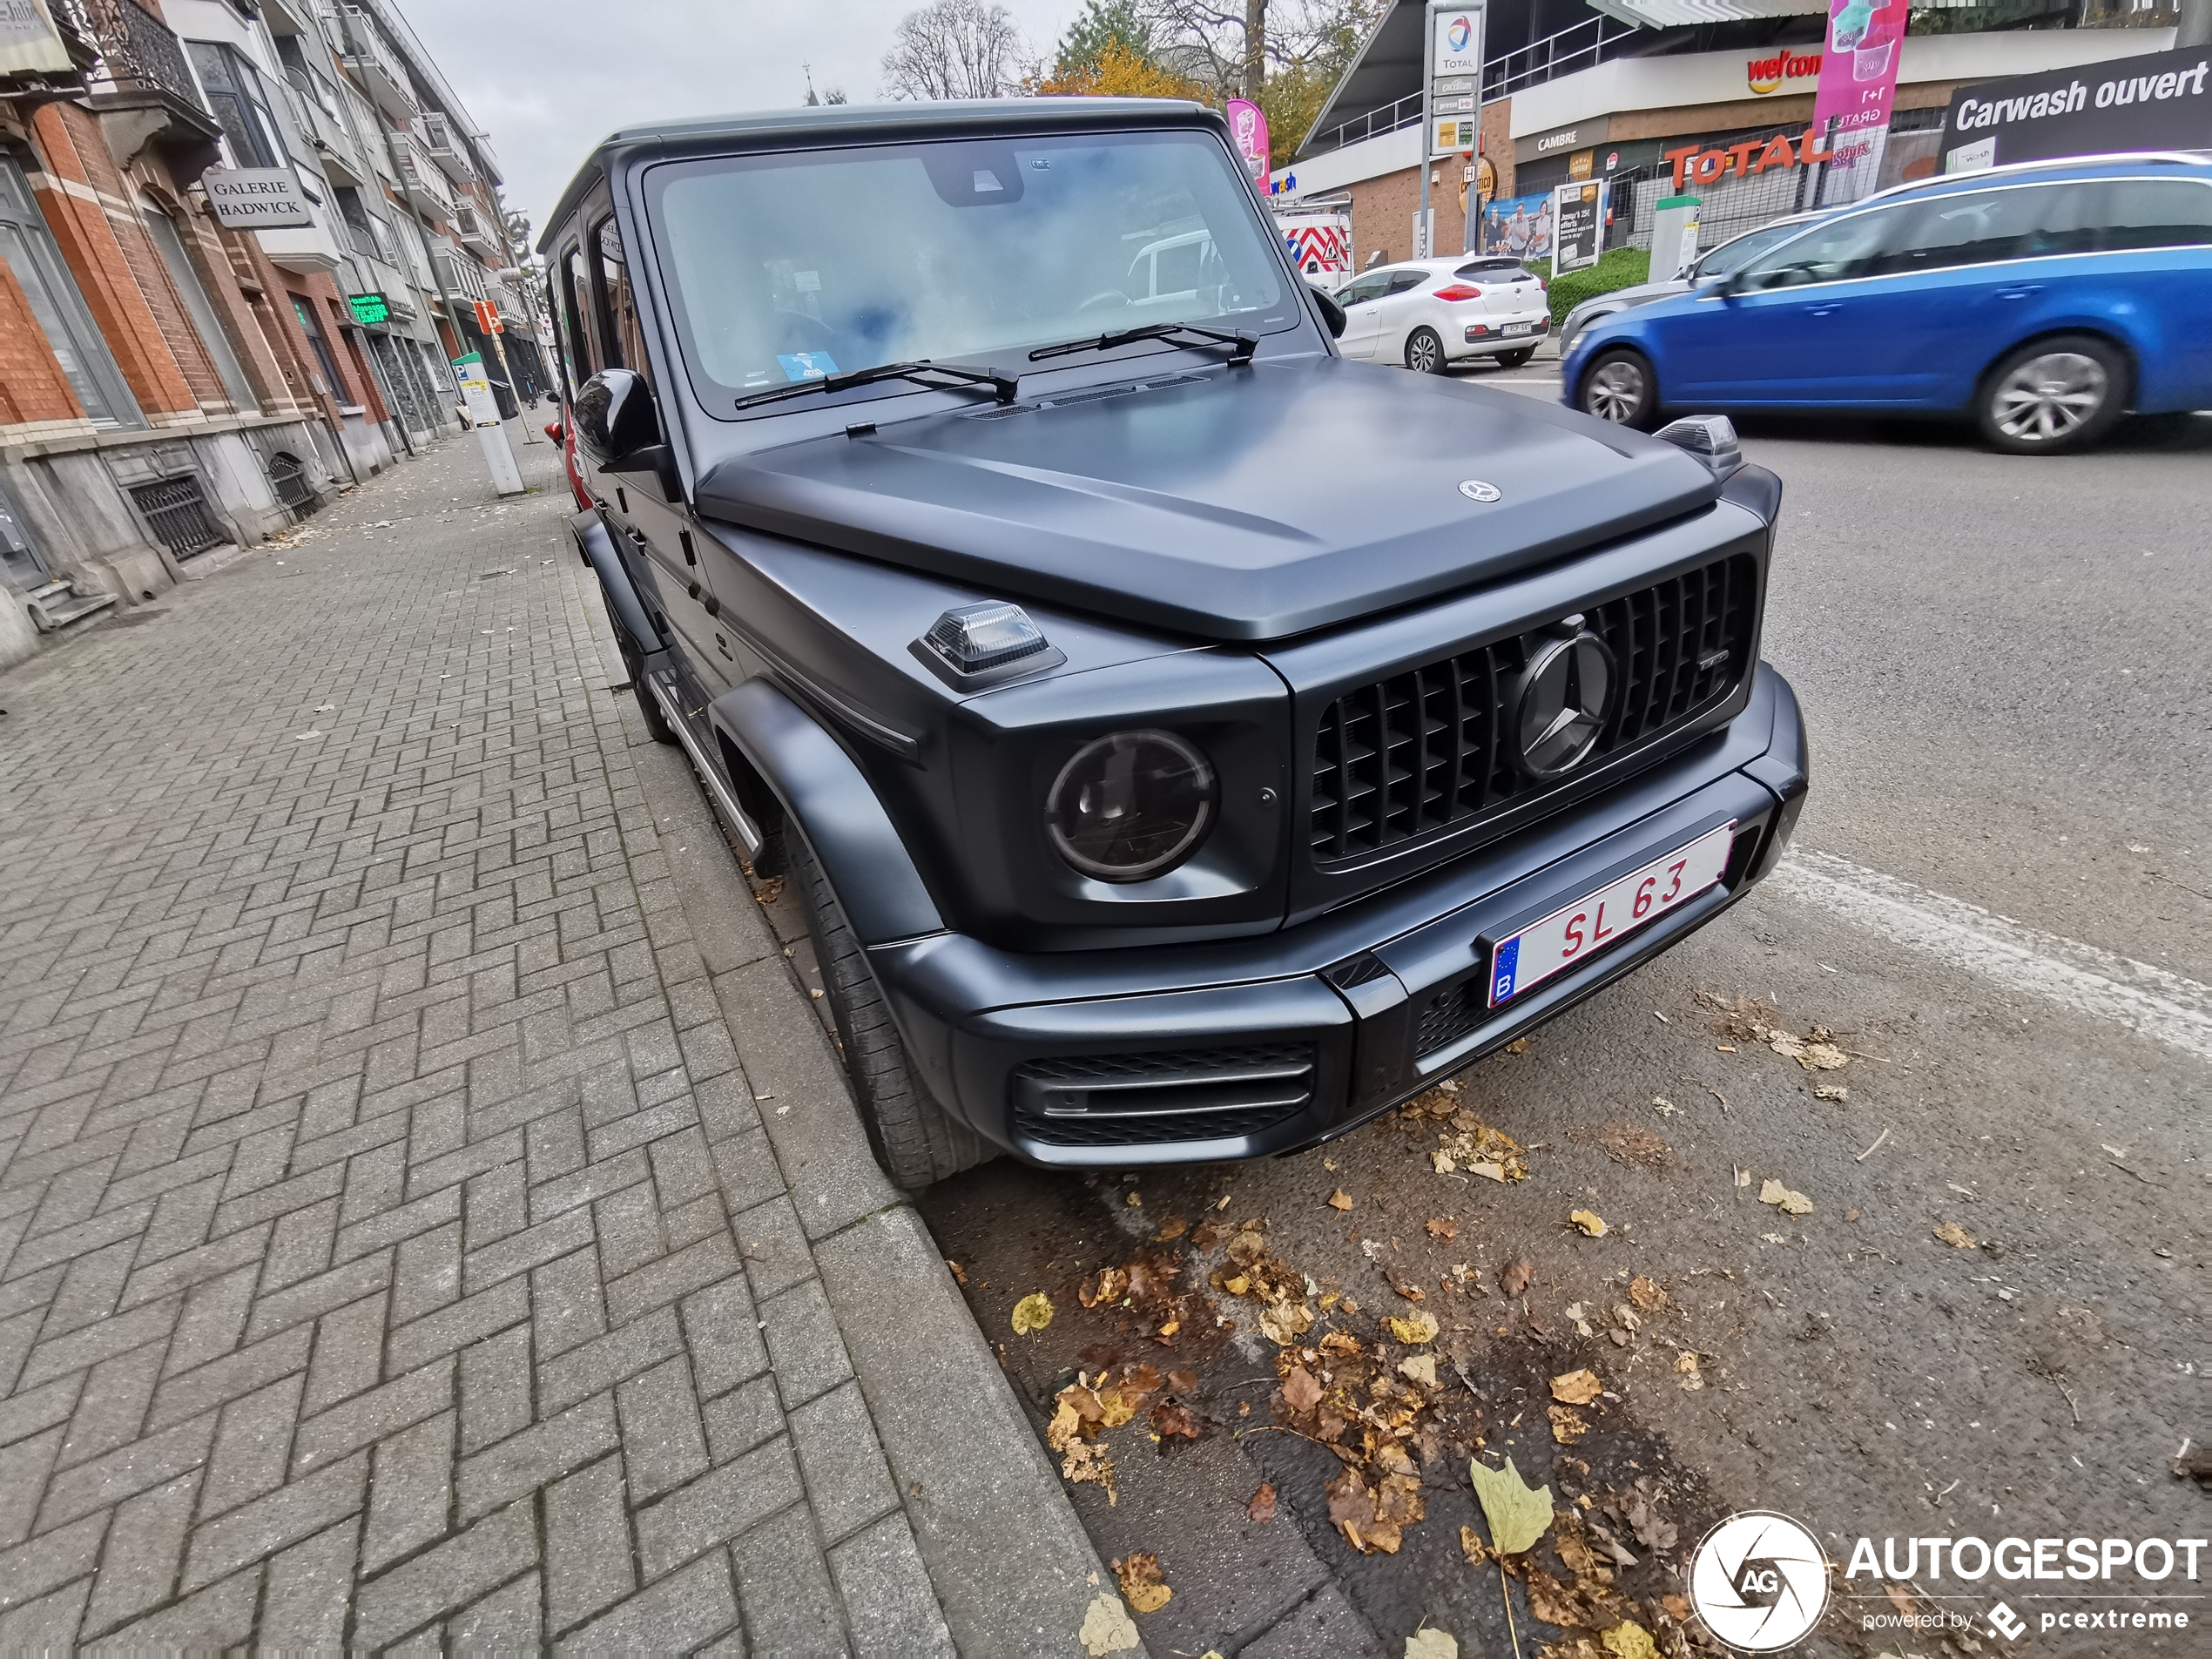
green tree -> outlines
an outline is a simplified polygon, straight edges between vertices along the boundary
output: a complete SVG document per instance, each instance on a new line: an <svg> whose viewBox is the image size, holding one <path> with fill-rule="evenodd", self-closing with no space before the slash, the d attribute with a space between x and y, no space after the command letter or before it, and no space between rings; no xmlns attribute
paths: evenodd
<svg viewBox="0 0 2212 1659"><path fill-rule="evenodd" d="M1132 0L1086 0L1085 7L1063 34L1056 48L1054 78L1060 80L1098 71L1110 44L1118 41L1123 53L1149 64L1154 62L1154 27Z"/></svg>

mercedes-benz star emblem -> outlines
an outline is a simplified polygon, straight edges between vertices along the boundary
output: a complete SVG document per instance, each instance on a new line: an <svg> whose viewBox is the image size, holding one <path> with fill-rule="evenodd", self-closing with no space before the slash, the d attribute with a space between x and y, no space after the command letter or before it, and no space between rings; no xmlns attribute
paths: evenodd
<svg viewBox="0 0 2212 1659"><path fill-rule="evenodd" d="M1484 503L1495 502L1501 499L1501 491L1495 486L1484 481L1470 479L1459 482L1458 489L1460 494L1473 501Z"/></svg>
<svg viewBox="0 0 2212 1659"><path fill-rule="evenodd" d="M1521 768L1535 779L1548 780L1562 777L1581 763L1599 739L1610 709L1615 678L1614 654L1596 635L1577 625L1575 632L1549 638L1535 651L1521 677L1514 710L1513 732Z"/></svg>

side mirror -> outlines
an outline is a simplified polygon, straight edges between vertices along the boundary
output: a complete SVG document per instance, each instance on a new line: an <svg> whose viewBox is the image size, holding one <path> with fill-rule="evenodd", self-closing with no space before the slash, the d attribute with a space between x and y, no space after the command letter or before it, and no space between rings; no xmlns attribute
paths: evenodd
<svg viewBox="0 0 2212 1659"><path fill-rule="evenodd" d="M1309 284L1309 291L1323 322L1332 338L1340 338L1347 324L1347 313L1334 297Z"/></svg>
<svg viewBox="0 0 2212 1659"><path fill-rule="evenodd" d="M637 452L661 443L662 433L650 388L641 375L627 369L610 368L593 375L578 392L572 408L578 444L597 466L613 468Z"/></svg>
<svg viewBox="0 0 2212 1659"><path fill-rule="evenodd" d="M546 422L543 428L548 438L556 444L563 443L564 437L564 429L561 422Z"/></svg>

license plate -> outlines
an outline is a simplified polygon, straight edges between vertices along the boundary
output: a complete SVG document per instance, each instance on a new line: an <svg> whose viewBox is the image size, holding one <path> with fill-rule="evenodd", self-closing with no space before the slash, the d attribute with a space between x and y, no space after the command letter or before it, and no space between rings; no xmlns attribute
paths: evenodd
<svg viewBox="0 0 2212 1659"><path fill-rule="evenodd" d="M1737 826L1732 820L1587 894L1523 928L1495 945L1491 961L1489 1005L1494 1008L1571 966L1602 946L1644 926L1716 884L1725 871Z"/></svg>
<svg viewBox="0 0 2212 1659"><path fill-rule="evenodd" d="M1503 327L1501 332L1505 336L1526 335L1532 332L1533 325L1526 322L1507 324Z"/></svg>

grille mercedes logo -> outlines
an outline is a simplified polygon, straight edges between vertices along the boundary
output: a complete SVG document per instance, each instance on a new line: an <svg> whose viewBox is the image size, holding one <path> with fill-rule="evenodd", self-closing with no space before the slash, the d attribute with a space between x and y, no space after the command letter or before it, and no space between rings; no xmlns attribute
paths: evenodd
<svg viewBox="0 0 2212 1659"><path fill-rule="evenodd" d="M1501 499L1501 491L1495 486L1484 481L1470 479L1459 482L1459 492L1472 501L1485 503L1495 502Z"/></svg>
<svg viewBox="0 0 2212 1659"><path fill-rule="evenodd" d="M1603 641L1574 619L1575 631L1549 639L1536 650L1521 677L1514 707L1513 732L1520 765L1531 778L1545 781L1562 777L1581 765L1598 741L1608 716L1616 678L1614 655Z"/></svg>

